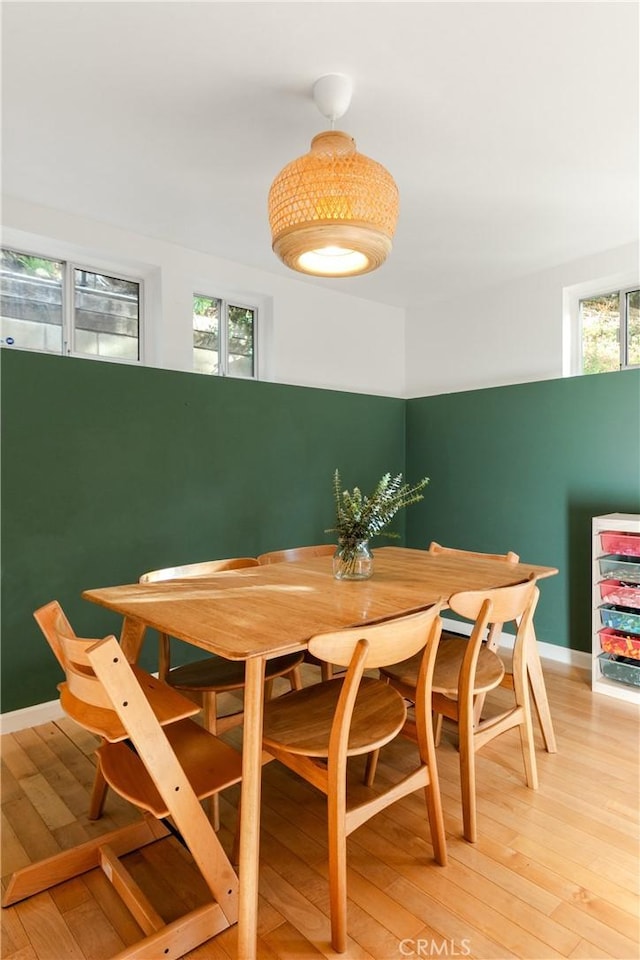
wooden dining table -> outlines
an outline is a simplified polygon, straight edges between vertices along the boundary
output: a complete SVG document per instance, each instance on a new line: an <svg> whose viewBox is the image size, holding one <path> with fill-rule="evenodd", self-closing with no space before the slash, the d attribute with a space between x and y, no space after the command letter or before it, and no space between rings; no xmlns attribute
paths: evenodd
<svg viewBox="0 0 640 960"><path fill-rule="evenodd" d="M388 546L374 550L374 576L361 582L334 579L331 556L227 571L204 578L116 586L85 590L83 598L123 615L120 643L129 661L137 661L146 629L151 627L215 655L246 662L239 866L238 957L242 960L255 960L257 943L258 882L265 660L304 649L316 633L372 623L420 610L461 590L494 588L525 580L533 574L540 579L557 574L556 568L451 554L432 554L422 550ZM556 746L536 644L529 645L535 653L530 664L530 679L546 747L552 753Z"/></svg>

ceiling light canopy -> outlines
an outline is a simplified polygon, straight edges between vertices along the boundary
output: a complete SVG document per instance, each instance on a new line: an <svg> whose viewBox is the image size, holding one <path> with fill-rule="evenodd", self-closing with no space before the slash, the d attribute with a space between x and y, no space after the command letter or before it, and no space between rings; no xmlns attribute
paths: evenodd
<svg viewBox="0 0 640 960"><path fill-rule="evenodd" d="M314 136L309 153L288 164L274 180L269 193L269 217L274 252L289 267L300 272L326 277L352 276L369 272L379 267L390 252L398 214L398 190L393 178L381 164L357 152L353 138L345 133L332 129ZM319 78L314 86L313 95L319 111L333 123L347 111L351 98L351 80L340 73Z"/></svg>

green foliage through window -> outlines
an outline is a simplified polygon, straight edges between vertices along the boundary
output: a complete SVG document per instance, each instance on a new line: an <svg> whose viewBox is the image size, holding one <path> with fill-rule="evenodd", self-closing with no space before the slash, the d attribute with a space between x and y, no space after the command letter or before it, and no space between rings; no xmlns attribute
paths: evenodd
<svg viewBox="0 0 640 960"><path fill-rule="evenodd" d="M582 371L586 374L609 372L640 364L640 290L617 291L580 300L580 320L582 344Z"/></svg>
<svg viewBox="0 0 640 960"><path fill-rule="evenodd" d="M255 340L257 311L255 307L240 306L219 298L197 294L193 298L193 335L194 371L202 373L249 378L255 377Z"/></svg>

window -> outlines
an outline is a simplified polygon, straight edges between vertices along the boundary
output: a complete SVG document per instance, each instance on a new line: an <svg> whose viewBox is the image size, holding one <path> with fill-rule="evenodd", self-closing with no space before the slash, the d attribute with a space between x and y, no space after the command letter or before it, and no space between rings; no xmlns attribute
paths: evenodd
<svg viewBox="0 0 640 960"><path fill-rule="evenodd" d="M2 249L0 265L0 311L2 328L1 341L3 345L45 352L132 362L141 360L140 330L141 286L139 281L105 274L77 264L32 255L9 249Z"/></svg>
<svg viewBox="0 0 640 960"><path fill-rule="evenodd" d="M221 298L198 294L193 297L193 336L194 370L199 373L246 378L256 378L256 341L257 307L228 302Z"/></svg>
<svg viewBox="0 0 640 960"><path fill-rule="evenodd" d="M607 372L640 365L640 289L625 289L586 297L579 300L579 311L582 363L582 372L586 374Z"/></svg>

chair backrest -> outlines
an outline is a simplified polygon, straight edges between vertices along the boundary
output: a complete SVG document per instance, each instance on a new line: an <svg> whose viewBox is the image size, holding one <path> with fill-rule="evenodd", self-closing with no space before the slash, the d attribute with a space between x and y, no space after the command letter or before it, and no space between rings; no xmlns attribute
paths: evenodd
<svg viewBox="0 0 640 960"><path fill-rule="evenodd" d="M327 556L335 554L336 548L335 544L323 544L319 545L304 546L268 552L258 556L258 562L261 564L267 564L285 562L290 562L322 556Z"/></svg>
<svg viewBox="0 0 640 960"><path fill-rule="evenodd" d="M34 616L65 674L65 681L58 686L63 709L79 724L108 739L119 739L118 735L127 736L118 719L108 695L95 675L86 652L97 640L78 638L58 602L53 601L33 612Z"/></svg>
<svg viewBox="0 0 640 960"><path fill-rule="evenodd" d="M75 634L59 603L55 600L36 610L33 615L49 644L60 665L65 673L67 661L59 638L61 633L70 638L75 638Z"/></svg>
<svg viewBox="0 0 640 960"><path fill-rule="evenodd" d="M257 558L239 557L199 562L185 565L154 570L142 574L139 579L139 583L150 583L176 579L202 577L228 570L240 569L259 565Z"/></svg>
<svg viewBox="0 0 640 960"><path fill-rule="evenodd" d="M472 551L456 548L445 547L434 541L431 541L428 552L434 555L449 555L466 558L478 558L490 560L497 560L514 564L519 562L519 555L510 550L507 554L492 554ZM497 640L502 630L502 623L497 621L489 627L488 633L486 638L492 648L497 647Z"/></svg>
<svg viewBox="0 0 640 960"><path fill-rule="evenodd" d="M511 563L519 563L519 555L511 551L506 554L494 554L470 551L456 548L445 547L434 541L432 541L429 546L428 552L436 555L447 554L496 560L501 560Z"/></svg>
<svg viewBox="0 0 640 960"><path fill-rule="evenodd" d="M442 600L427 609L416 613L388 620L369 626L348 627L342 630L317 635L309 640L308 649L319 660L346 667L351 666L357 648L361 647L365 650L363 669L382 667L407 659L425 647L431 627L443 608L445 602Z"/></svg>
<svg viewBox="0 0 640 960"><path fill-rule="evenodd" d="M112 700L95 674L88 652L99 641L94 638L87 639L77 637L58 602L53 601L34 612L34 616L65 674L65 681L58 685L62 709L73 719L82 726L105 739L115 742L126 738L127 734L113 706ZM134 666L132 670L146 700L150 702L159 722L163 724L191 716L198 712L199 707L176 691L139 668Z"/></svg>
<svg viewBox="0 0 640 960"><path fill-rule="evenodd" d="M514 646L514 661L525 656L524 646L529 636L529 630L539 595L534 574L530 578L520 583L487 590L465 591L453 595L449 598L448 605L451 610L460 615L474 621L474 624L460 671L459 688L459 700L469 697L473 688L475 671L482 642L487 628L513 621L517 624L516 636Z"/></svg>
<svg viewBox="0 0 640 960"><path fill-rule="evenodd" d="M356 627L315 636L309 642L309 650L318 659L348 667L340 692L331 729L329 749L329 767L337 771L345 772L350 727L363 675L365 669L384 666L406 659L424 649L418 676L416 696L416 717L421 757L429 756L433 759L433 729L429 720L433 672L442 628L440 613L445 604L443 599L427 609L417 613L395 618L372 626ZM371 716L369 733L375 737L375 719L377 707ZM329 680L328 683L339 683L339 680ZM398 693L399 702L402 707L402 699Z"/></svg>
<svg viewBox="0 0 640 960"><path fill-rule="evenodd" d="M534 574L529 579L515 584L487 590L463 591L452 595L449 599L449 609L470 620L474 620L475 624L516 621L528 614L532 615L531 604L537 600L538 590Z"/></svg>

